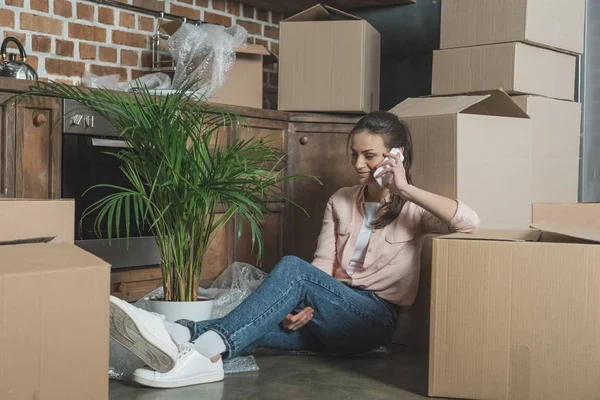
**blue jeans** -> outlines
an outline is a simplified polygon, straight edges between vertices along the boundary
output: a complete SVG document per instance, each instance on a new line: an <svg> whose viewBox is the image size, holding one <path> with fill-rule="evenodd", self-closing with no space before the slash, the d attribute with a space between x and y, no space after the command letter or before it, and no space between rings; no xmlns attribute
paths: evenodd
<svg viewBox="0 0 600 400"><path fill-rule="evenodd" d="M227 348L226 357L231 358L247 353L257 348L268 348L280 350L327 350L340 355L350 356L363 354L381 345L390 343L396 327L398 311L398 306L388 302L369 291L348 286L303 260L293 256L286 256L276 266L261 285L236 308L223 318L205 321L178 321L191 329L192 342L209 329L221 334ZM313 319L298 331L290 331L285 329L280 325L288 313L300 310L308 306L314 309Z"/></svg>

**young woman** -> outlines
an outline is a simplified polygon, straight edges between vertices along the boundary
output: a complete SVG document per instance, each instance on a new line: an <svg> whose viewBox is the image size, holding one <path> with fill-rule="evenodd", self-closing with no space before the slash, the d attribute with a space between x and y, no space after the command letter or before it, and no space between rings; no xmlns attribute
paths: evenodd
<svg viewBox="0 0 600 400"><path fill-rule="evenodd" d="M145 361L149 366L134 371L134 381L150 387L177 387L223 380L222 357L234 357L260 347L288 350L326 350L341 355L359 355L391 341L395 330L399 307L413 303L417 291L421 249L425 233L474 232L480 223L476 213L464 203L428 192L413 185L410 178L410 170L413 160L412 142L407 125L388 112L373 112L362 118L350 133L349 140L352 161L361 185L339 189L328 202L314 260L310 263L293 256L286 256L277 265L259 288L226 317L217 320L165 322L160 316L146 312L111 296L111 336ZM375 179L385 173L390 178L382 188ZM382 165L390 167L379 174L374 173ZM390 154L392 148L400 149L402 155Z"/></svg>

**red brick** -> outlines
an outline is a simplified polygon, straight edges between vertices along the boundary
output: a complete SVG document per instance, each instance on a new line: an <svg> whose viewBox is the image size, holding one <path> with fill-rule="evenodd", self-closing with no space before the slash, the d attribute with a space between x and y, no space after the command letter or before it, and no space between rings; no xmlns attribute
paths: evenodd
<svg viewBox="0 0 600 400"><path fill-rule="evenodd" d="M90 67L90 72L96 75L103 76L107 75L118 74L121 80L123 81L127 80L127 71L125 68L117 67L111 67L93 64Z"/></svg>
<svg viewBox="0 0 600 400"><path fill-rule="evenodd" d="M104 47L100 47L99 52L99 57L101 61L115 63L117 62L117 50L113 48Z"/></svg>
<svg viewBox="0 0 600 400"><path fill-rule="evenodd" d="M266 50L267 49L269 48L269 44L267 40L256 38L255 40L255 44L264 46Z"/></svg>
<svg viewBox="0 0 600 400"><path fill-rule="evenodd" d="M48 78L46 77L39 77L38 80L44 82L48 82Z"/></svg>
<svg viewBox="0 0 600 400"><path fill-rule="evenodd" d="M5 0L6 5L8 6L23 7L24 5L24 0Z"/></svg>
<svg viewBox="0 0 600 400"><path fill-rule="evenodd" d="M270 50L273 54L278 55L279 53L279 43L275 42L270 42Z"/></svg>
<svg viewBox="0 0 600 400"><path fill-rule="evenodd" d="M253 37L247 37L247 44L255 44L255 38Z"/></svg>
<svg viewBox="0 0 600 400"><path fill-rule="evenodd" d="M72 17L72 4L70 1L62 0L54 0L54 14L68 18Z"/></svg>
<svg viewBox="0 0 600 400"><path fill-rule="evenodd" d="M269 22L269 11L264 9L261 9L257 8L257 19L265 22Z"/></svg>
<svg viewBox="0 0 600 400"><path fill-rule="evenodd" d="M71 22L69 24L69 37L71 38L106 43L106 39L107 37L105 28L96 27L88 25L84 25Z"/></svg>
<svg viewBox="0 0 600 400"><path fill-rule="evenodd" d="M279 38L279 29L278 27L276 28L268 26L265 26L264 29L264 36L270 38L278 40Z"/></svg>
<svg viewBox="0 0 600 400"><path fill-rule="evenodd" d="M53 74L63 76L82 76L85 70L85 64L81 62L48 58L46 58L45 63L46 73Z"/></svg>
<svg viewBox="0 0 600 400"><path fill-rule="evenodd" d="M59 83L62 83L70 85L74 85L74 80L72 79L58 78L53 81L55 81Z"/></svg>
<svg viewBox="0 0 600 400"><path fill-rule="evenodd" d="M25 33L20 32L6 31L7 30L1 31L0 29L0 39L3 39L2 40L7 37L13 37L20 41L23 45L26 41L26 37ZM9 44L9 47L17 47L13 44Z"/></svg>
<svg viewBox="0 0 600 400"><path fill-rule="evenodd" d="M49 37L37 35L32 35L32 50L35 52L49 53L51 49L51 38Z"/></svg>
<svg viewBox="0 0 600 400"><path fill-rule="evenodd" d="M139 16L138 19L138 28L142 30L153 32L154 30L154 19L149 17Z"/></svg>
<svg viewBox="0 0 600 400"><path fill-rule="evenodd" d="M148 51L143 51L142 53L141 62L141 66L145 68L151 68L152 66L152 52Z"/></svg>
<svg viewBox="0 0 600 400"><path fill-rule="evenodd" d="M20 15L20 28L23 30L27 30L56 35L58 36L62 35L63 26L63 22L59 19L53 18L37 15L30 14L22 12Z"/></svg>
<svg viewBox="0 0 600 400"><path fill-rule="evenodd" d="M114 13L113 9L105 7L99 7L98 10L98 22L109 25L113 25L114 23Z"/></svg>
<svg viewBox="0 0 600 400"><path fill-rule="evenodd" d="M165 11L165 5L167 2L163 0L133 0L133 5L149 9L155 11Z"/></svg>
<svg viewBox="0 0 600 400"><path fill-rule="evenodd" d="M254 19L255 17L255 7L249 6L251 5L244 4L243 7L243 16L247 18L251 18Z"/></svg>
<svg viewBox="0 0 600 400"><path fill-rule="evenodd" d="M94 59L94 61L97 57L96 55L97 49L95 45L87 44L88 43L79 42L79 58L82 59Z"/></svg>
<svg viewBox="0 0 600 400"><path fill-rule="evenodd" d="M10 10L0 9L0 26L6 28L14 28L15 26L14 12Z"/></svg>
<svg viewBox="0 0 600 400"><path fill-rule="evenodd" d="M208 8L209 6L208 0L195 0L195 5L198 7Z"/></svg>
<svg viewBox="0 0 600 400"><path fill-rule="evenodd" d="M131 70L132 74L132 79L137 79L150 73L151 73L150 71L146 70L133 69Z"/></svg>
<svg viewBox="0 0 600 400"><path fill-rule="evenodd" d="M74 55L74 42L70 41L57 39L56 42L56 54L61 56L70 57L72 58Z"/></svg>
<svg viewBox="0 0 600 400"><path fill-rule="evenodd" d="M227 0L227 12L235 16L240 16L241 6L240 8L240 3L237 1L231 0Z"/></svg>
<svg viewBox="0 0 600 400"><path fill-rule="evenodd" d="M120 53L121 54L120 63L121 65L134 66L138 66L138 63L139 59L138 54L136 51L126 50L122 49Z"/></svg>
<svg viewBox="0 0 600 400"><path fill-rule="evenodd" d="M132 29L136 28L135 27L135 15L124 11L120 11L119 14L119 24L120 26Z"/></svg>
<svg viewBox="0 0 600 400"><path fill-rule="evenodd" d="M254 22L239 20L238 19L237 24L243 27L247 30L250 35L261 35L262 33L262 26L259 24Z"/></svg>
<svg viewBox="0 0 600 400"><path fill-rule="evenodd" d="M180 6L175 4L171 4L170 9L170 13L175 15L192 19L197 20L201 19L200 18L200 11L196 9L188 7Z"/></svg>
<svg viewBox="0 0 600 400"><path fill-rule="evenodd" d="M226 7L226 3L225 0L212 0L212 8L215 10L221 11L225 11Z"/></svg>
<svg viewBox="0 0 600 400"><path fill-rule="evenodd" d="M147 42L148 36L146 35L115 30L112 33L112 43L119 45L133 47L137 47L145 49L147 48Z"/></svg>
<svg viewBox="0 0 600 400"><path fill-rule="evenodd" d="M33 55L27 55L27 63L31 66L36 70L38 69L39 63L38 57Z"/></svg>
<svg viewBox="0 0 600 400"><path fill-rule="evenodd" d="M272 12L271 15L271 23L275 24L279 24L284 18L283 14L274 12Z"/></svg>
<svg viewBox="0 0 600 400"><path fill-rule="evenodd" d="M204 22L209 23L211 23L221 25L229 27L232 25L232 18L227 16L220 15L206 11L205 10L204 17Z"/></svg>
<svg viewBox="0 0 600 400"><path fill-rule="evenodd" d="M85 20L92 21L94 20L94 7L91 5L80 2L78 3L77 4L77 18Z"/></svg>
<svg viewBox="0 0 600 400"><path fill-rule="evenodd" d="M30 9L46 13L50 12L49 11L49 4L48 0L30 0Z"/></svg>

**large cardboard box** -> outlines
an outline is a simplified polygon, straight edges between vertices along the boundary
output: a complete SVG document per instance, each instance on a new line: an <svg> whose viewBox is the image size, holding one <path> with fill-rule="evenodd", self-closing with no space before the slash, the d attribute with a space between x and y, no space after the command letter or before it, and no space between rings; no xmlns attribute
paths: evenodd
<svg viewBox="0 0 600 400"><path fill-rule="evenodd" d="M390 110L408 124L412 135L414 151L412 174L415 184L421 188L451 198L459 198L478 212L483 227L498 229L524 229L529 226L531 205L531 125L528 115L513 102L507 94L501 91L493 91L488 94L450 97L411 98Z"/></svg>
<svg viewBox="0 0 600 400"><path fill-rule="evenodd" d="M501 89L512 94L530 94L574 101L576 68L576 56L566 54L521 43L507 43L500 44L434 51L433 62L432 95L443 95L474 92Z"/></svg>
<svg viewBox="0 0 600 400"><path fill-rule="evenodd" d="M65 200L0 200L0 328L0 398L4 400L38 399L51 400L106 400L108 396L109 312L108 305L110 266L100 259L74 246L74 202Z"/></svg>
<svg viewBox="0 0 600 400"><path fill-rule="evenodd" d="M369 23L359 18L327 6L318 5L280 22L279 83L279 110L294 111L304 111L366 113L379 109L380 49L380 35Z"/></svg>
<svg viewBox="0 0 600 400"><path fill-rule="evenodd" d="M571 0L567 2L560 0L443 0L442 5L441 35L440 44L442 49L497 43L520 41L582 55L584 47L585 0Z"/></svg>
<svg viewBox="0 0 600 400"><path fill-rule="evenodd" d="M534 230L518 232L483 232L473 235L456 234L434 239L431 310L429 392L430 396L477 399L597 399L600 392L600 261L600 230L541 224Z"/></svg>
<svg viewBox="0 0 600 400"><path fill-rule="evenodd" d="M577 103L534 96L517 96L512 99L530 116L532 123L532 203L576 203L578 198L580 152L581 122L581 104Z"/></svg>
<svg viewBox="0 0 600 400"><path fill-rule="evenodd" d="M600 203L575 203L571 204L532 204L532 224L544 223L556 223L558 224L600 229Z"/></svg>

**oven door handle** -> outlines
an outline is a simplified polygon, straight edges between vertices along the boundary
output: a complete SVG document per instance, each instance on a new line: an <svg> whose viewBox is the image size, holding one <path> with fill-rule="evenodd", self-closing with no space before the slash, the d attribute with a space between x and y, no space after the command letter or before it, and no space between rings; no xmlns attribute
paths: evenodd
<svg viewBox="0 0 600 400"><path fill-rule="evenodd" d="M127 141L115 139L90 138L88 141L88 145L95 147L120 148L133 148Z"/></svg>

